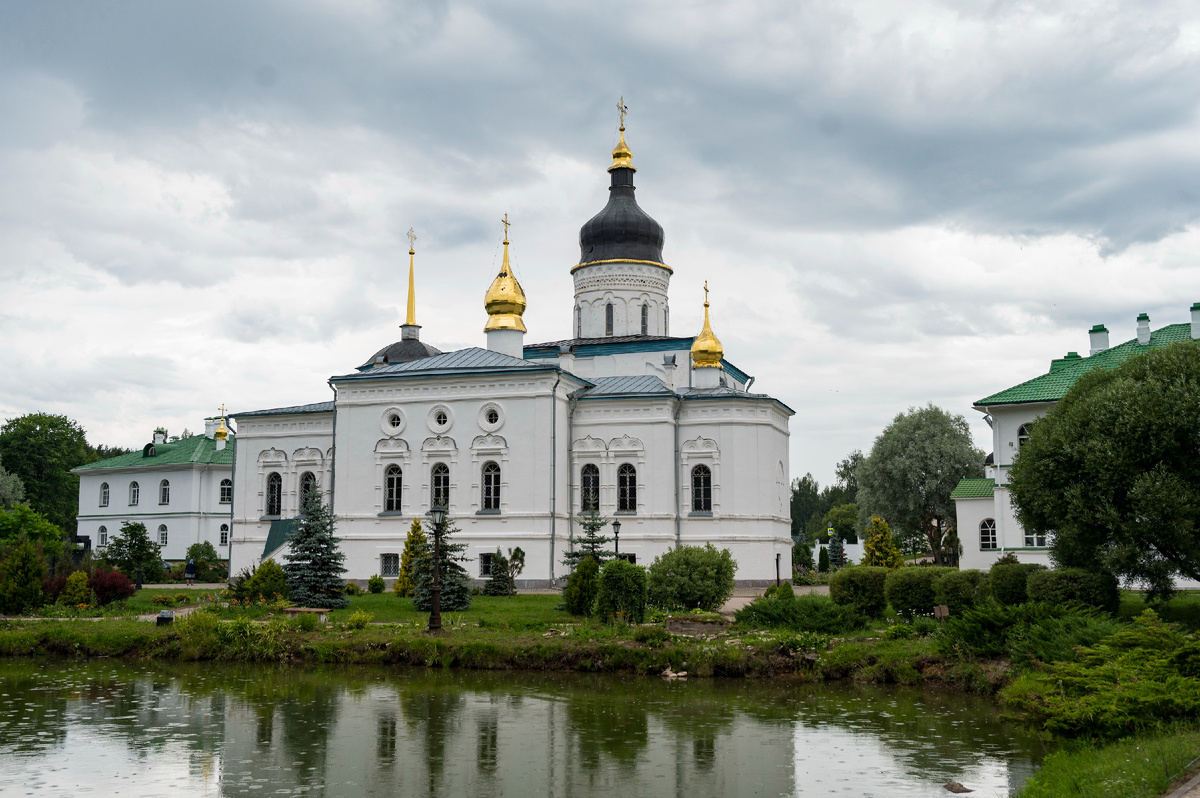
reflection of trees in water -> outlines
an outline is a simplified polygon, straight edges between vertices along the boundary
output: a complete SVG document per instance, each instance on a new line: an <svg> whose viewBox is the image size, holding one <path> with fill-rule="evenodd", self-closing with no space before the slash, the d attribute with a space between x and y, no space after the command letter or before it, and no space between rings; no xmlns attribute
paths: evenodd
<svg viewBox="0 0 1200 798"><path fill-rule="evenodd" d="M640 701L625 688L621 681L610 679L592 681L588 689L571 691L565 698L568 712L567 728L574 737L580 766L585 770L594 771L599 767L604 755L620 763L633 764L649 743L648 711L644 702Z"/></svg>
<svg viewBox="0 0 1200 798"><path fill-rule="evenodd" d="M324 795L327 766L328 740L337 718L340 688L324 680L317 682L303 680L294 683L294 689L278 707L278 716L281 728L280 743L289 763L295 768L298 784L313 788L314 792L308 794Z"/></svg>
<svg viewBox="0 0 1200 798"><path fill-rule="evenodd" d="M62 690L53 688L60 680L54 672L28 665L20 668L7 668L2 692L9 694L0 698L0 745L7 751L25 754L36 754L61 745L65 741L66 733L68 694Z"/></svg>
<svg viewBox="0 0 1200 798"><path fill-rule="evenodd" d="M458 717L465 703L465 692L455 685L443 685L429 684L425 690L401 692L400 701L407 727L421 734L428 779L428 795L438 794L438 785L443 781L447 755L447 749L458 723Z"/></svg>
<svg viewBox="0 0 1200 798"><path fill-rule="evenodd" d="M397 733L397 721L394 715L380 715L377 719L376 752L376 757L381 767L390 767L394 762L396 753Z"/></svg>

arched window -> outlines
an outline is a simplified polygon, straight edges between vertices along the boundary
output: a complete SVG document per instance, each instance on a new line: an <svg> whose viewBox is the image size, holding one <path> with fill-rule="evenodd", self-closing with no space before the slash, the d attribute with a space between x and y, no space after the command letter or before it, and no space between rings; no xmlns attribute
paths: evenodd
<svg viewBox="0 0 1200 798"><path fill-rule="evenodd" d="M139 502L140 489L138 484L135 480L129 484L129 506L137 506Z"/></svg>
<svg viewBox="0 0 1200 798"><path fill-rule="evenodd" d="M581 307L577 305L575 308L575 337L577 338L582 337L582 312Z"/></svg>
<svg viewBox="0 0 1200 798"><path fill-rule="evenodd" d="M669 335L669 309L665 307L663 312L664 318L663 335L665 336Z"/></svg>
<svg viewBox="0 0 1200 798"><path fill-rule="evenodd" d="M431 473L431 507L449 507L450 480L449 467L443 463L438 463L433 466Z"/></svg>
<svg viewBox="0 0 1200 798"><path fill-rule="evenodd" d="M101 547L106 546L108 542L108 532L105 526L101 525L98 530L98 545Z"/></svg>
<svg viewBox="0 0 1200 798"><path fill-rule="evenodd" d="M605 323L606 335L613 335L614 331L614 305L610 302L606 304L605 315Z"/></svg>
<svg viewBox="0 0 1200 798"><path fill-rule="evenodd" d="M500 511L500 505L501 469L495 462L488 462L482 468L482 497L481 509L485 511Z"/></svg>
<svg viewBox="0 0 1200 798"><path fill-rule="evenodd" d="M385 470L385 512L400 512L402 501L402 470L398 465L392 464Z"/></svg>
<svg viewBox="0 0 1200 798"><path fill-rule="evenodd" d="M220 539L219 546L227 546L229 543L229 528L228 524L222 524L220 528Z"/></svg>
<svg viewBox="0 0 1200 798"><path fill-rule="evenodd" d="M315 475L311 472L305 472L301 477L300 483L301 491L300 500L302 508L310 495L316 492L317 486L317 481Z"/></svg>
<svg viewBox="0 0 1200 798"><path fill-rule="evenodd" d="M1024 424L1019 427L1017 436L1018 440L1018 449L1023 448L1030 439L1031 424Z"/></svg>
<svg viewBox="0 0 1200 798"><path fill-rule="evenodd" d="M582 468L581 479L580 508L582 512L597 512L599 508L600 475L598 467L593 464L587 464Z"/></svg>
<svg viewBox="0 0 1200 798"><path fill-rule="evenodd" d="M158 542L160 546L166 546L168 543L168 530L166 525L163 524L158 526Z"/></svg>
<svg viewBox="0 0 1200 798"><path fill-rule="evenodd" d="M170 501L170 484L168 480L165 479L160 481L160 490L159 505L167 505Z"/></svg>
<svg viewBox="0 0 1200 798"><path fill-rule="evenodd" d="M219 503L232 503L233 484L231 479L221 479L219 487Z"/></svg>
<svg viewBox="0 0 1200 798"><path fill-rule="evenodd" d="M266 485L266 516L280 516L282 504L282 478L277 472L273 472L268 475Z"/></svg>
<svg viewBox="0 0 1200 798"><path fill-rule="evenodd" d="M712 473L708 466L701 464L692 468L692 512L712 512Z"/></svg>
<svg viewBox="0 0 1200 798"><path fill-rule="evenodd" d="M110 491L109 484L105 482L100 485L99 502L99 507L106 507L109 505Z"/></svg>
<svg viewBox="0 0 1200 798"><path fill-rule="evenodd" d="M649 304L643 303L641 307L641 335L648 335L648 322Z"/></svg>
<svg viewBox="0 0 1200 798"><path fill-rule="evenodd" d="M997 543L996 524L994 520L989 518L982 521L979 528L980 542L980 550L993 550L997 548Z"/></svg>
<svg viewBox="0 0 1200 798"><path fill-rule="evenodd" d="M637 504L637 478L635 466L627 463L621 465L618 470L618 512L636 512Z"/></svg>

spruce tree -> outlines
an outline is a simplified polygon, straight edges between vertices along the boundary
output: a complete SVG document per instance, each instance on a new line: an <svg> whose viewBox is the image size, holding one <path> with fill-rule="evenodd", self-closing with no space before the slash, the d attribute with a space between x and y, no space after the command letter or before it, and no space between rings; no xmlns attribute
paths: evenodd
<svg viewBox="0 0 1200 798"><path fill-rule="evenodd" d="M467 560L464 554L466 544L452 542L451 536L460 530L448 521L443 532L440 547L441 566L439 570L440 598L440 608L441 612L461 611L469 609L471 601L471 580L461 563ZM427 544L422 555L415 560L414 567L413 607L424 612L432 611L433 554L434 544L431 539Z"/></svg>
<svg viewBox="0 0 1200 798"><path fill-rule="evenodd" d="M512 595L511 584L510 561L502 553L498 547L491 559L489 580L484 588L484 595L501 596L507 596Z"/></svg>
<svg viewBox="0 0 1200 798"><path fill-rule="evenodd" d="M291 592L291 599L297 606L336 609L349 606L342 577L345 571L344 562L345 556L338 546L338 540L334 535L334 519L319 489L306 492L298 525L289 542L289 550L285 556L284 569Z"/></svg>
<svg viewBox="0 0 1200 798"><path fill-rule="evenodd" d="M836 533L830 537L828 548L830 565L833 570L840 568L844 565L844 553L843 542L840 536Z"/></svg>
<svg viewBox="0 0 1200 798"><path fill-rule="evenodd" d="M430 544L423 531L420 519L415 517L409 529L401 557L398 577L392 589L397 596L405 597L412 596L415 585L415 563L421 556L426 556L425 551Z"/></svg>
<svg viewBox="0 0 1200 798"><path fill-rule="evenodd" d="M575 539L573 549L564 554L563 563L573 571L582 558L590 556L595 560L598 566L602 566L605 562L615 557L615 552L604 548L612 538L600 534L608 522L593 509L580 517L579 522L583 530L583 534Z"/></svg>

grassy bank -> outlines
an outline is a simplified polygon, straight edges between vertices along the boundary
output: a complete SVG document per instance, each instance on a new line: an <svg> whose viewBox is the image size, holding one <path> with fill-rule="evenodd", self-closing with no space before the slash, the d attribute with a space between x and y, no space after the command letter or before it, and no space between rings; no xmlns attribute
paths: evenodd
<svg viewBox="0 0 1200 798"><path fill-rule="evenodd" d="M1094 796L1106 798L1145 798L1158 795L1169 789L1180 773L1200 755L1200 731L1195 727L1186 727L1155 735L1134 737L1107 746L1083 745L1070 746L1047 757L1041 769L1031 777L1016 798L1059 798L1063 796Z"/></svg>

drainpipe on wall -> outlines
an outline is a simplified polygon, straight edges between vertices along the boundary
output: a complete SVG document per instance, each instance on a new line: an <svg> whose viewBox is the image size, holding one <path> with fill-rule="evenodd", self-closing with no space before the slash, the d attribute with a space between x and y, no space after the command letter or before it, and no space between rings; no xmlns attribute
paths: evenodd
<svg viewBox="0 0 1200 798"><path fill-rule="evenodd" d="M574 510L573 496L575 465L572 454L573 428L573 416L577 403L576 392L572 392L569 396L567 427L567 436L568 478L569 524L568 532L569 538L568 549L573 554Z"/></svg>
<svg viewBox="0 0 1200 798"><path fill-rule="evenodd" d="M744 391L748 393L750 390L751 386L755 380L755 376L749 376L747 383L745 384Z"/></svg>
<svg viewBox="0 0 1200 798"><path fill-rule="evenodd" d="M232 549L234 538L234 509L236 505L236 496L237 492L236 485L237 442L235 433L233 444L234 449L233 454L231 472L231 497L229 515L229 533L227 541L227 546L228 550L227 561L232 566ZM230 568L226 578L232 578L233 574L231 567ZM220 497L220 489L218 484L218 501Z"/></svg>
<svg viewBox="0 0 1200 798"><path fill-rule="evenodd" d="M557 392L563 372L560 367L557 371L557 375L551 396L552 405L551 464L550 521L549 571L551 587L555 585L555 547L556 527L557 445Z"/></svg>
<svg viewBox="0 0 1200 798"><path fill-rule="evenodd" d="M334 402L332 426L332 442L330 454L329 505L331 517L334 513L334 507L335 495L334 491L335 483L336 451L336 435L337 413L336 403L337 399L337 390L331 379L327 383L333 392L334 396Z"/></svg>

